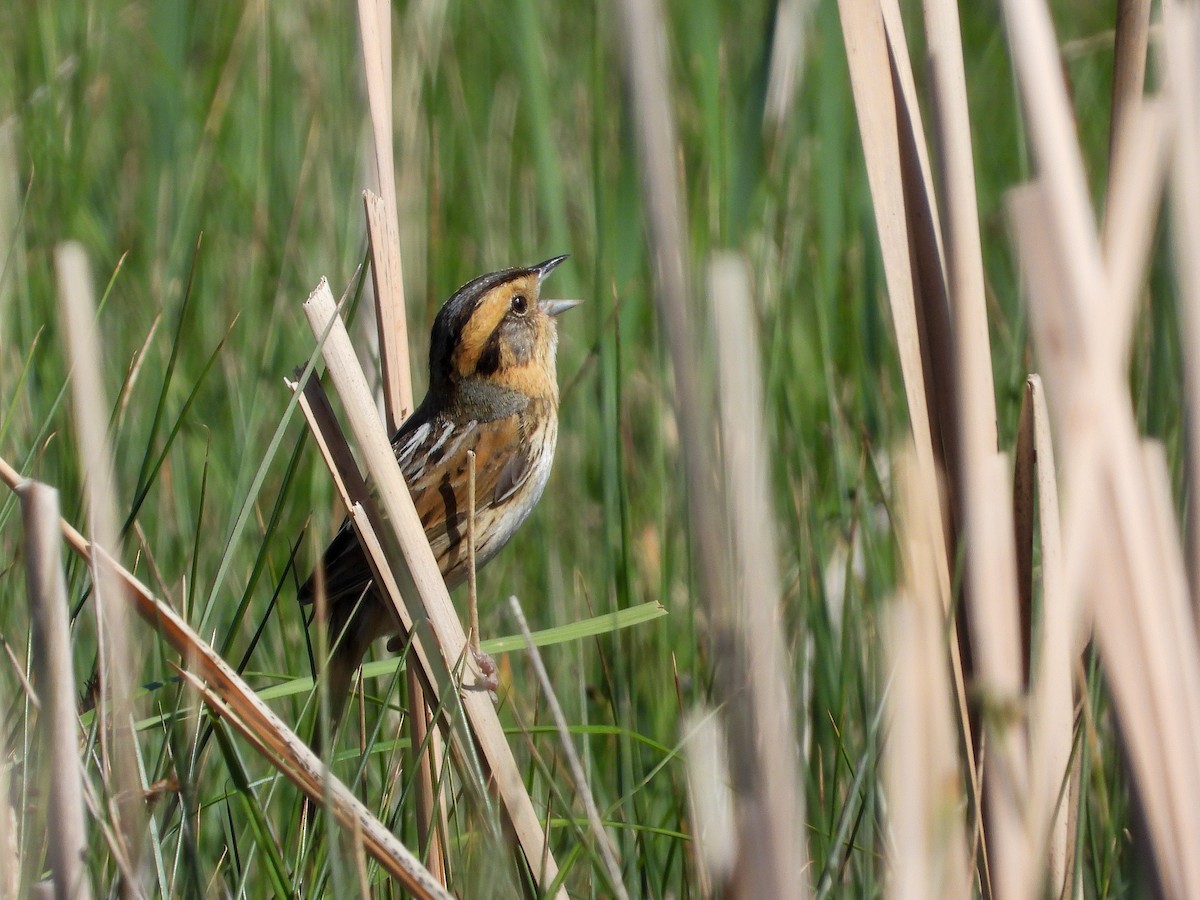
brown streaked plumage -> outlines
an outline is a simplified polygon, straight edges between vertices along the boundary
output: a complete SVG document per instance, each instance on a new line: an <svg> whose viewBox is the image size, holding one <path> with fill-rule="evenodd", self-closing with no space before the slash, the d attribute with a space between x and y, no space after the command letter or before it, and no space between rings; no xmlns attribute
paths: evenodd
<svg viewBox="0 0 1200 900"><path fill-rule="evenodd" d="M447 587L453 588L466 579L467 451L476 452L476 566L482 566L502 548L538 501L548 478L557 439L558 392L555 365L557 336L554 318L574 303L539 300L541 281L567 257L561 255L529 268L510 269L478 277L460 288L439 310L431 334L429 390L425 398L392 438L392 446ZM321 563L332 652L329 663L329 688L334 723L340 718L354 672L371 642L398 630L392 607L373 585L371 570L348 519L328 546ZM301 604L313 602L318 581L316 570L297 592Z"/></svg>

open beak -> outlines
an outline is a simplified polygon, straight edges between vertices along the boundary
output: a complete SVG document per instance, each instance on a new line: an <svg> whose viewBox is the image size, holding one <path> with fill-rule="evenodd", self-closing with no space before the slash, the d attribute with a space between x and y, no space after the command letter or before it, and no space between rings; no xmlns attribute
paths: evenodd
<svg viewBox="0 0 1200 900"><path fill-rule="evenodd" d="M569 254L555 257L547 260L531 267L532 270L537 272L539 287L552 270L569 258Z"/></svg>
<svg viewBox="0 0 1200 900"><path fill-rule="evenodd" d="M541 300L539 303L540 309L548 316L555 317L568 310L579 305L583 301L575 300Z"/></svg>
<svg viewBox="0 0 1200 900"><path fill-rule="evenodd" d="M569 309L579 305L581 301L575 300L540 300L539 307L548 316L555 317ZM544 280L556 267L569 258L569 255L562 255L550 259L531 267L531 270L537 272L539 289Z"/></svg>

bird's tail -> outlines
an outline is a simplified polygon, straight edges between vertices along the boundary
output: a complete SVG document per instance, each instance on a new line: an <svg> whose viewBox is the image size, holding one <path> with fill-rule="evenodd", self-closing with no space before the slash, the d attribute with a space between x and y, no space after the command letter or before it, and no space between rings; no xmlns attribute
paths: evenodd
<svg viewBox="0 0 1200 900"><path fill-rule="evenodd" d="M320 736L323 730L330 735L334 735L347 707L355 672L359 667L371 643L388 632L392 616L374 592L369 591L354 599L344 597L329 604L327 637L333 646L324 669L328 702L326 728L322 729L319 719L311 746L319 753L321 745Z"/></svg>

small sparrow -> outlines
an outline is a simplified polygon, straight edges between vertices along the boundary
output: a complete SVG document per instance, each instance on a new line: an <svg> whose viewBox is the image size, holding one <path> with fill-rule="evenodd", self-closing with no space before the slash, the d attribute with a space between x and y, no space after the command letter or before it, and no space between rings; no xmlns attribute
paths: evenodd
<svg viewBox="0 0 1200 900"><path fill-rule="evenodd" d="M541 282L568 256L559 256L528 268L514 268L480 276L461 287L441 308L432 326L428 393L392 438L392 447L448 589L467 578L468 451L476 451L476 567L482 567L500 551L538 502L549 476L557 440L556 317L578 301L539 301ZM324 553L321 564L331 646L328 678L332 722L337 723L346 704L353 675L372 641L398 632L399 624L390 603L374 585L372 571L348 518ZM300 604L312 604L318 587L315 571L297 591Z"/></svg>

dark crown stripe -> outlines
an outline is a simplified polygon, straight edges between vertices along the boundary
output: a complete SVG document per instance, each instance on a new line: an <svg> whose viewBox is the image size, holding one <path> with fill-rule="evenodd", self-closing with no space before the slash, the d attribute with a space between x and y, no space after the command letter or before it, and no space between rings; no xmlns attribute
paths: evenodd
<svg viewBox="0 0 1200 900"><path fill-rule="evenodd" d="M431 337L430 360L431 386L435 387L448 381L452 374L452 355L455 347L459 345L462 333L484 297L494 288L527 273L527 268L511 268L478 277L460 287L443 306L435 319Z"/></svg>

